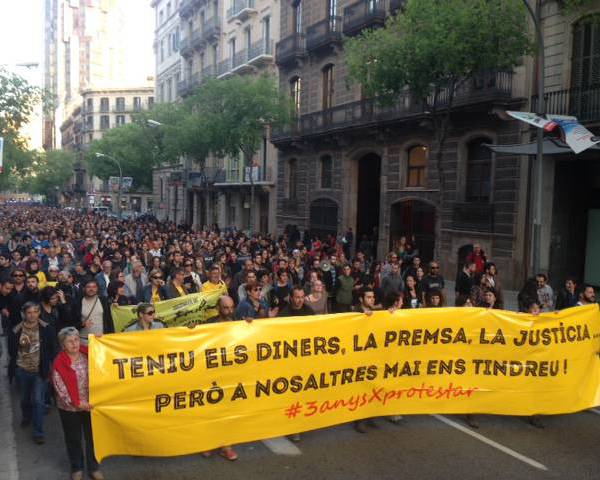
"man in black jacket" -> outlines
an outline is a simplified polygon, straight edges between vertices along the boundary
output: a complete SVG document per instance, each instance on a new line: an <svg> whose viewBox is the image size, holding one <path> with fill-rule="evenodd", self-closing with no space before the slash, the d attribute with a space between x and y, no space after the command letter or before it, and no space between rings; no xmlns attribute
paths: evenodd
<svg viewBox="0 0 600 480"><path fill-rule="evenodd" d="M57 352L56 333L53 327L40 319L40 306L33 302L26 302L21 311L22 321L9 332L9 379L16 375L20 391L22 417L21 426L26 427L33 421L33 438L36 444L44 444L43 422L44 418L46 393L48 388L48 380L52 363Z"/></svg>

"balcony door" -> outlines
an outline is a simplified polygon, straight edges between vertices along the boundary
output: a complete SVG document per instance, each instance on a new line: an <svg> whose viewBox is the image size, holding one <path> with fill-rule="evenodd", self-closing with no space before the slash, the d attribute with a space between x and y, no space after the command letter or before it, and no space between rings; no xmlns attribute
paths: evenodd
<svg viewBox="0 0 600 480"><path fill-rule="evenodd" d="M301 0L296 0L292 5L293 33L297 34L302 33L302 4Z"/></svg>
<svg viewBox="0 0 600 480"><path fill-rule="evenodd" d="M600 100L597 95L600 90L600 14L583 18L576 23L573 28L573 39L570 104L568 113L582 119L594 118L600 111Z"/></svg>

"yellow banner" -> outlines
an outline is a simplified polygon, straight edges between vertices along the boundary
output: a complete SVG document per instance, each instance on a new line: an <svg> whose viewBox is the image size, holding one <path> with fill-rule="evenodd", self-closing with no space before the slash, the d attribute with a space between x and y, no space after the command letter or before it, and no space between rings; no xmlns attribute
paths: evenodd
<svg viewBox="0 0 600 480"><path fill-rule="evenodd" d="M516 415L572 413L600 404L600 311L595 305L536 316L475 308L418 309L376 313L370 316L354 313L323 316L268 319L202 325L193 329L178 328L90 337L90 380L94 441L98 460L113 455L170 456L194 453L222 446L305 431L363 418L400 414L459 413L482 413Z"/></svg>
<svg viewBox="0 0 600 480"><path fill-rule="evenodd" d="M168 300L158 302L154 304L156 312L155 320L162 322L168 327L183 326L189 327L204 322L217 315L216 304L221 295L228 294L224 286L223 289L217 290L207 293L196 293ZM111 312L115 327L115 331L120 332L137 321L136 306L123 306L111 305Z"/></svg>

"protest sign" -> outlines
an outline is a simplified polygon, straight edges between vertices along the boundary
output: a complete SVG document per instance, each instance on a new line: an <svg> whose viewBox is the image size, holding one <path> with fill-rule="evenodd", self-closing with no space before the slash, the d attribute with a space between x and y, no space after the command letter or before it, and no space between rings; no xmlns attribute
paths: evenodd
<svg viewBox="0 0 600 480"><path fill-rule="evenodd" d="M193 329L176 328L90 337L90 383L95 451L99 460L112 455L170 456L188 454L228 445L310 430L364 418L401 414L483 413L513 415L555 414L579 411L600 404L600 314L597 304L537 316L477 308L443 308L376 312L370 316L358 313L231 322L201 325Z"/></svg>
<svg viewBox="0 0 600 480"><path fill-rule="evenodd" d="M217 316L216 305L218 299L221 295L228 294L226 289L223 285L223 288L209 293L197 293L155 303L155 307L156 313L155 320L164 323L166 327L183 326L192 326L199 323L203 323L212 317ZM111 310L116 332L120 332L137 321L136 306L122 306L112 305Z"/></svg>

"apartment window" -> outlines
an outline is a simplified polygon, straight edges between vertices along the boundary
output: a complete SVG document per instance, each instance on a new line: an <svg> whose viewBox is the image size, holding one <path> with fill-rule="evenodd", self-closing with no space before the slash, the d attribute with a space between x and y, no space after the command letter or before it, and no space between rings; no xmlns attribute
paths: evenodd
<svg viewBox="0 0 600 480"><path fill-rule="evenodd" d="M92 115L88 115L86 118L86 127L89 129L93 130L94 128L94 119Z"/></svg>
<svg viewBox="0 0 600 480"><path fill-rule="evenodd" d="M229 41L230 58L232 62L236 52L236 39L234 38Z"/></svg>
<svg viewBox="0 0 600 480"><path fill-rule="evenodd" d="M290 82L290 95L293 101L294 113L299 116L301 109L301 77L293 77Z"/></svg>
<svg viewBox="0 0 600 480"><path fill-rule="evenodd" d="M334 88L334 65L330 64L323 68L322 73L322 109L325 110L330 108L333 106Z"/></svg>
<svg viewBox="0 0 600 480"><path fill-rule="evenodd" d="M133 100L133 107L134 111L140 111L142 107L141 102L141 97L134 97Z"/></svg>
<svg viewBox="0 0 600 480"><path fill-rule="evenodd" d="M488 138L480 138L469 142L467 150L468 154L467 161L467 172L466 179L465 200L468 202L486 203L490 202L491 190L492 154L491 150L482 145L485 143L492 143Z"/></svg>
<svg viewBox="0 0 600 480"><path fill-rule="evenodd" d="M600 85L600 15L594 15L583 18L574 25L573 30L572 69L571 78L571 88L587 88Z"/></svg>
<svg viewBox="0 0 600 480"><path fill-rule="evenodd" d="M155 97L152 96L148 97L148 108L151 109L153 108L154 104L154 98Z"/></svg>
<svg viewBox="0 0 600 480"><path fill-rule="evenodd" d="M86 108L88 112L92 112L93 110L93 103L94 103L92 98L90 98L86 100Z"/></svg>
<svg viewBox="0 0 600 480"><path fill-rule="evenodd" d="M292 9L293 31L295 33L302 33L302 4L301 0L296 0L292 5Z"/></svg>
<svg viewBox="0 0 600 480"><path fill-rule="evenodd" d="M125 110L125 98L123 97L120 97L116 98L116 111L119 112L124 112Z"/></svg>
<svg viewBox="0 0 600 480"><path fill-rule="evenodd" d="M163 62L164 62L165 57L164 46L164 39L162 39L160 43L160 61Z"/></svg>
<svg viewBox="0 0 600 480"><path fill-rule="evenodd" d="M248 26L245 30L246 48L249 52L252 46L252 41L251 28L249 27Z"/></svg>
<svg viewBox="0 0 600 480"><path fill-rule="evenodd" d="M102 130L106 130L110 128L110 123L109 118L111 118L107 115L101 115L100 118L100 129Z"/></svg>
<svg viewBox="0 0 600 480"><path fill-rule="evenodd" d="M333 167L333 161L331 155L326 155L320 158L320 185L323 189L332 187Z"/></svg>
<svg viewBox="0 0 600 480"><path fill-rule="evenodd" d="M159 14L159 25L162 25L164 21L164 12L161 10Z"/></svg>
<svg viewBox="0 0 600 480"><path fill-rule="evenodd" d="M297 200L297 159L289 159L288 165L287 176L286 181L287 179L287 198L291 200Z"/></svg>
<svg viewBox="0 0 600 480"><path fill-rule="evenodd" d="M100 111L103 112L108 112L109 110L109 98L104 97L100 99Z"/></svg>
<svg viewBox="0 0 600 480"><path fill-rule="evenodd" d="M167 14L166 13L167 17L168 19L171 15L171 3L168 3L166 8Z"/></svg>
<svg viewBox="0 0 600 480"><path fill-rule="evenodd" d="M125 124L125 115L117 115L116 118L116 126L120 126Z"/></svg>
<svg viewBox="0 0 600 480"><path fill-rule="evenodd" d="M265 16L262 22L262 38L264 43L264 47L265 53L269 54L273 52L270 51L271 28L270 16Z"/></svg>
<svg viewBox="0 0 600 480"><path fill-rule="evenodd" d="M175 32L173 49L175 52L179 51L180 35L180 30L178 26Z"/></svg>
<svg viewBox="0 0 600 480"><path fill-rule="evenodd" d="M407 169L407 187L425 187L426 183L426 171L428 155L428 147L420 145L411 148L408 152Z"/></svg>

